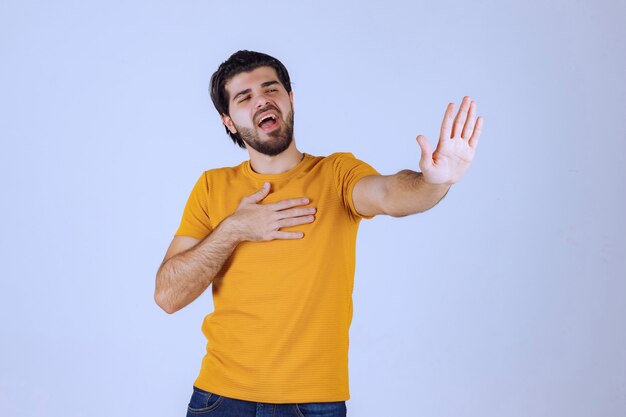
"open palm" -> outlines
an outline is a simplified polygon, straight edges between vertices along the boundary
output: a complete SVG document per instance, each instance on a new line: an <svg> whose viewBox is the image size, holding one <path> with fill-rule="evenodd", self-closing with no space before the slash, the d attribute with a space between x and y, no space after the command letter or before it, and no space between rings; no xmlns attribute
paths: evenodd
<svg viewBox="0 0 626 417"><path fill-rule="evenodd" d="M427 138L418 134L417 141L421 149L421 156L419 165L425 181L431 184L453 184L460 180L473 160L483 124L483 117L476 118L477 104L466 96L462 100L459 112L453 121L454 109L454 103L449 103L446 109L443 120L438 144L434 152Z"/></svg>

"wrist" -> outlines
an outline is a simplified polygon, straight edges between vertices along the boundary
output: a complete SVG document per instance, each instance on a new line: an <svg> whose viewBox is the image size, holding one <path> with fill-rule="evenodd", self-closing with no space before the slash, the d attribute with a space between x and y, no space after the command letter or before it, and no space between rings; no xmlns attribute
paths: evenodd
<svg viewBox="0 0 626 417"><path fill-rule="evenodd" d="M455 183L451 181L447 182L430 182L424 174L420 172L419 174L418 172L419 177L419 181L421 181L423 185L433 189L434 190L438 189L445 190L449 189L449 188Z"/></svg>
<svg viewBox="0 0 626 417"><path fill-rule="evenodd" d="M247 240L239 223L236 218L232 216L227 217L219 224L217 229L219 229L223 237L235 245L235 246L244 241Z"/></svg>

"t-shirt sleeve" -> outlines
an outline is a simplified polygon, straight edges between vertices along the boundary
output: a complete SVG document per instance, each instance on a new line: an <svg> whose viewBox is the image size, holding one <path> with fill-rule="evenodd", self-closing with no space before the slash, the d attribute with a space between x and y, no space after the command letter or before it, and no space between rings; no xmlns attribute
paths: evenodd
<svg viewBox="0 0 626 417"><path fill-rule="evenodd" d="M213 229L211 226L208 210L208 194L209 190L206 173L203 173L197 181L192 190L185 207L179 227L175 235L188 236L201 240L210 234Z"/></svg>
<svg viewBox="0 0 626 417"><path fill-rule="evenodd" d="M333 164L336 184L344 205L353 219L357 220L363 218L370 219L375 216L363 216L358 213L355 207L353 199L353 190L355 185L364 177L371 175L381 175L372 166L354 157L353 153L337 153L332 155L335 159Z"/></svg>

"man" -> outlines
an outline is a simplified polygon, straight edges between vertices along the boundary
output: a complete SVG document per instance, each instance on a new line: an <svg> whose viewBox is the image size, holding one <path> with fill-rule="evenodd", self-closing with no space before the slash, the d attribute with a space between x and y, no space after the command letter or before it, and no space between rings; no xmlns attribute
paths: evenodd
<svg viewBox="0 0 626 417"><path fill-rule="evenodd" d="M248 151L249 160L235 167L207 170L198 179L186 204L181 223L157 272L155 300L170 315L189 304L213 282L214 312L206 316L202 327L208 342L200 373L194 384L187 415L261 416L307 416L322 412L327 416L346 416L345 401L349 399L348 376L348 331L351 324L356 232L361 219L383 214L400 217L432 208L463 175L473 158L483 124L481 117L476 118L476 104L465 96L455 119L453 102L445 110L438 146L434 152L425 136L416 137L422 153L419 165L422 173L406 170L386 177L346 152L319 158L299 151L293 137L293 97L288 72L281 62L266 54L239 50L220 66L211 79L211 98L232 141Z"/></svg>

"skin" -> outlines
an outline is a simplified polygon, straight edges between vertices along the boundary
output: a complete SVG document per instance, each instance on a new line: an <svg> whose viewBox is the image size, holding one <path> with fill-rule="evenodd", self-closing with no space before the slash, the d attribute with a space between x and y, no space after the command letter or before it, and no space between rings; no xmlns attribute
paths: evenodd
<svg viewBox="0 0 626 417"><path fill-rule="evenodd" d="M276 239L300 239L304 234L297 232L282 232L281 228L315 222L315 208L303 207L310 202L304 195L270 204L261 204L270 192L270 186L267 182L262 189L242 199L234 213L225 219L203 241L181 235L174 237L157 272L155 294L155 302L169 314L176 312L190 303L205 291L239 243L246 241L260 242ZM482 117L476 118L477 105L468 97L463 97L458 114L454 115L454 103L449 103L444 114L437 146L434 151L427 138L419 134L416 139L421 151L419 163L420 172L405 170L389 176L375 175L364 177L355 185L352 196L357 210L361 215L385 214L398 217L425 211L437 204L448 191L451 185L459 181L473 160L483 124ZM274 69L270 67L260 67L250 72L240 73L227 82L225 87L229 97L229 114L220 115L222 122L233 133L239 132L246 143L252 169L260 174L276 174L290 170L302 160L303 154L297 149L295 138L285 137L293 110L293 91L288 92L280 82ZM268 111L274 112L279 122L278 129L265 133L258 125L259 118ZM285 149L276 154L267 154L258 150L264 148Z"/></svg>
<svg viewBox="0 0 626 417"><path fill-rule="evenodd" d="M275 109L278 113L281 128L285 126L288 113L293 111L293 91L288 93L285 88L280 82L274 69L270 67L260 67L248 73L240 73L227 82L225 88L229 95L229 115L221 115L222 122L233 133L239 132L237 127L253 130L257 133L259 140L271 142L278 140L271 135L264 132L257 126L257 119L264 113L263 109ZM299 163L303 156L296 146L294 137L288 148L280 154L273 156L267 155L257 151L252 146L246 146L249 154L251 166L254 171L264 174L275 174L287 171ZM261 84L273 82L275 83L264 88ZM239 93L250 90L247 94L240 95Z"/></svg>
<svg viewBox="0 0 626 417"><path fill-rule="evenodd" d="M462 99L459 111L454 117L455 103L449 103L445 111L440 131L439 141L434 152L428 139L422 135L418 135L416 140L421 150L419 165L421 172L403 170L392 176L367 176L355 185L353 199L358 212L364 215L386 214L399 217L422 212L431 208L445 196L451 185L459 181L468 169L474 157L483 125L483 117L476 117L477 104L467 96Z"/></svg>

